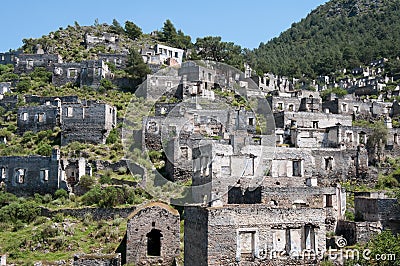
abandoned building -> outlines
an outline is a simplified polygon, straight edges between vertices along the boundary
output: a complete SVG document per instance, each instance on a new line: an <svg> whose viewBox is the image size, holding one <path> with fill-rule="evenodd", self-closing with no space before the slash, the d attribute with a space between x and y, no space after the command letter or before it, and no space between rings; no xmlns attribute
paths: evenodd
<svg viewBox="0 0 400 266"><path fill-rule="evenodd" d="M75 63L71 62L69 63L58 63L54 64L54 69L52 69L53 74L52 77L52 81L53 85L58 86L62 86L68 83L70 83L77 86L80 86L80 81L82 68L81 63Z"/></svg>
<svg viewBox="0 0 400 266"><path fill-rule="evenodd" d="M134 211L128 218L126 238L126 263L137 265L162 265L168 266L173 265L180 253L180 217L178 211L163 203L157 202L153 202L145 205Z"/></svg>
<svg viewBox="0 0 400 266"><path fill-rule="evenodd" d="M209 207L189 206L185 208L185 232L184 236L185 246L185 265L230 265L239 263L249 265L261 265L268 262L287 259L287 257L280 257L284 252L301 258L305 251L309 253L320 254L325 250L326 246L325 238L326 234L324 209L318 208L297 209L287 208L271 208L266 205L230 205L222 207Z"/></svg>
<svg viewBox="0 0 400 266"><path fill-rule="evenodd" d="M144 62L150 65L160 65L177 66L182 64L183 54L184 56L184 50L160 44L157 44L153 47L148 47L142 48L140 52Z"/></svg>
<svg viewBox="0 0 400 266"><path fill-rule="evenodd" d="M19 195L32 195L36 193L44 194L49 193L53 193L59 188L67 189L66 181L63 175L60 160L60 153L58 149L53 149L51 157L49 157L34 155L24 157L22 156L12 156L0 157L0 162L1 178L5 185L7 192L13 193Z"/></svg>
<svg viewBox="0 0 400 266"><path fill-rule="evenodd" d="M116 108L105 103L94 101L83 101L80 103L65 103L62 105L61 126L61 145L66 145L74 141L97 144L105 144L107 138L112 129L116 127Z"/></svg>
<svg viewBox="0 0 400 266"><path fill-rule="evenodd" d="M89 50L89 49L94 48L97 46L105 46L106 49L113 50L115 51L120 49L120 42L119 35L117 34L110 33L106 32L102 32L99 36L86 33L84 37L84 43L85 48Z"/></svg>
<svg viewBox="0 0 400 266"><path fill-rule="evenodd" d="M17 125L19 133L22 134L27 131L39 132L45 130L53 130L53 128L60 125L60 111L59 107L51 105L43 105L39 106L31 106L19 107L18 112Z"/></svg>
<svg viewBox="0 0 400 266"><path fill-rule="evenodd" d="M15 51L13 51L2 53L0 53L0 64L5 65L12 64L10 65L15 65L16 63L16 58L23 52L19 50Z"/></svg>
<svg viewBox="0 0 400 266"><path fill-rule="evenodd" d="M58 63L62 63L62 59L61 56L54 54L19 54L16 58L16 66L15 64L14 72L17 74L25 73L29 73L33 71L36 67L40 67L45 68L45 69L50 72L54 70L53 69L54 65Z"/></svg>
<svg viewBox="0 0 400 266"><path fill-rule="evenodd" d="M92 175L91 168L85 158L60 158L60 149L54 148L52 151L52 155L48 157L36 155L24 156L4 156L0 157L0 163L1 183L5 185L5 191L18 195L32 195L36 193L43 194L52 194L59 189L64 189L72 193L75 186L79 181L81 176L86 175Z"/></svg>

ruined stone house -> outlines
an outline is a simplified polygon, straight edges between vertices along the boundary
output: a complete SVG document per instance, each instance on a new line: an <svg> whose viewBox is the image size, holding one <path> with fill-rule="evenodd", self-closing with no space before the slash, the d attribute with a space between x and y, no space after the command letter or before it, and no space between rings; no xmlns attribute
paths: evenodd
<svg viewBox="0 0 400 266"><path fill-rule="evenodd" d="M50 157L34 155L28 156L10 156L0 157L0 162L1 180L4 182L7 192L19 195L32 195L36 193L44 194L48 193L52 194L58 189L67 189L67 184L63 174L60 161L60 154L58 149L53 149L52 155Z"/></svg>
<svg viewBox="0 0 400 266"><path fill-rule="evenodd" d="M140 207L131 214L128 218L126 238L126 263L137 265L161 265L170 266L174 264L180 253L180 217L178 211L163 203L157 202L152 202Z"/></svg>
<svg viewBox="0 0 400 266"><path fill-rule="evenodd" d="M14 70L15 73L18 74L25 73L29 73L33 71L36 67L40 67L45 68L45 69L50 72L54 70L53 69L54 65L58 63L62 63L62 57L56 54L19 54L16 58L16 64Z"/></svg>
<svg viewBox="0 0 400 266"><path fill-rule="evenodd" d="M105 144L106 140L112 129L116 127L116 108L105 103L94 101L83 101L80 103L65 103L62 105L61 118L61 145L66 145L71 142L76 141L97 144Z"/></svg>

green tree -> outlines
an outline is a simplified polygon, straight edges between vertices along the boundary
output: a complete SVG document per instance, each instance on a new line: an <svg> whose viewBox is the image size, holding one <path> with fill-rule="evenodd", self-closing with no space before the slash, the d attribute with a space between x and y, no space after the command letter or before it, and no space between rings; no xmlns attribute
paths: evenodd
<svg viewBox="0 0 400 266"><path fill-rule="evenodd" d="M374 163L380 163L382 158L383 153L383 149L387 141L388 135L388 130L386 126L383 121L380 121L375 123L372 127L372 132L367 141L367 143L366 147L367 147L370 158L370 160Z"/></svg>
<svg viewBox="0 0 400 266"><path fill-rule="evenodd" d="M144 62L141 56L136 49L132 48L131 48L128 55L127 60L127 65L126 70L125 70L131 79L137 82L141 82L147 75L151 73L151 71L148 66Z"/></svg>
<svg viewBox="0 0 400 266"><path fill-rule="evenodd" d="M125 31L124 29L118 21L114 18L112 22L112 25L110 27L111 31L115 33L120 34L124 33Z"/></svg>
<svg viewBox="0 0 400 266"><path fill-rule="evenodd" d="M202 59L223 62L243 70L244 57L243 56L241 47L238 45L236 45L232 42L223 42L220 36L212 37L214 36L208 36L203 38L197 38L194 46L196 47L197 53Z"/></svg>
<svg viewBox="0 0 400 266"><path fill-rule="evenodd" d="M168 19L164 22L164 25L160 33L160 35L159 40L168 44L168 45L182 49L187 49L192 47L193 45L191 42L191 37L187 35L185 35L181 29L177 31L175 27L172 22Z"/></svg>
<svg viewBox="0 0 400 266"><path fill-rule="evenodd" d="M139 38L142 34L142 32L141 28L137 26L137 25L130 21L126 21L125 24L125 31L128 36L130 39L135 40Z"/></svg>
<svg viewBox="0 0 400 266"><path fill-rule="evenodd" d="M172 22L168 19L164 22L164 25L161 32L160 40L169 44L172 45L177 37L177 35L178 35L175 27Z"/></svg>

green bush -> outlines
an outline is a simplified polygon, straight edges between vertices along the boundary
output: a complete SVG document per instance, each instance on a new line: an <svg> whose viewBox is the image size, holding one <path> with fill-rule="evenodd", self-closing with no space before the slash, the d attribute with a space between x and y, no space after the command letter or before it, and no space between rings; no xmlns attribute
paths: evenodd
<svg viewBox="0 0 400 266"><path fill-rule="evenodd" d="M64 199L68 198L68 192L66 190L62 189L58 189L54 194L55 198L57 199L62 198L60 199Z"/></svg>
<svg viewBox="0 0 400 266"><path fill-rule="evenodd" d="M90 189L95 185L96 181L95 177L94 176L84 175L81 178L80 176L79 185L87 190Z"/></svg>

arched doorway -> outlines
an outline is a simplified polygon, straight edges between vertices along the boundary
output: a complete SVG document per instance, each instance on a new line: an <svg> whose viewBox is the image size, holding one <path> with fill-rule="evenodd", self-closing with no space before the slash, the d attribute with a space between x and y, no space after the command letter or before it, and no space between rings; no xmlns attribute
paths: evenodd
<svg viewBox="0 0 400 266"><path fill-rule="evenodd" d="M147 255L150 256L160 256L161 254L161 237L164 235L162 235L160 230L154 229L153 229L146 235L147 237Z"/></svg>

